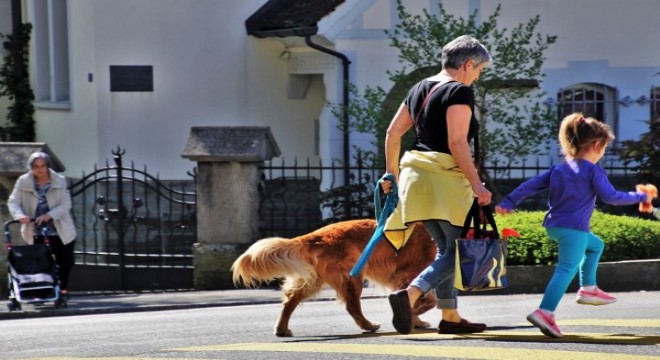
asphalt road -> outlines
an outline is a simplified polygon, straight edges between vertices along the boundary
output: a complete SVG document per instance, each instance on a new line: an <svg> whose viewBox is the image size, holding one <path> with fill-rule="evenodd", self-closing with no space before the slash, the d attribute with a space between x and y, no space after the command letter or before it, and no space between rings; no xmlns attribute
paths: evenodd
<svg viewBox="0 0 660 360"><path fill-rule="evenodd" d="M291 323L293 338L277 338L271 332L280 310L279 304L210 307L193 309L1 320L0 325L4 335L0 341L0 359L50 359L144 360L163 359L418 359L510 359L557 360L562 359L635 360L660 359L660 292L614 293L619 299L618 303L598 307L575 304L573 294L566 295L558 309L557 320L565 335L562 339L548 338L526 322L525 316L538 305L541 295L493 295L465 296L460 299L461 313L469 320L487 322L489 329L485 333L472 335L438 335L434 329L415 330L411 335L398 335L390 324L391 314L386 298L372 298L363 300L364 313L371 320L383 323L381 329L374 333L364 333L356 326L340 304L332 301L307 302L294 313ZM421 317L437 326L438 310L432 310Z"/></svg>

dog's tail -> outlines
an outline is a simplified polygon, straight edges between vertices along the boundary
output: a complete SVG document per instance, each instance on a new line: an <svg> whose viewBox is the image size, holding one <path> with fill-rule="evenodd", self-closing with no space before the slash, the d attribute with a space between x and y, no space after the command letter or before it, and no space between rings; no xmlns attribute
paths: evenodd
<svg viewBox="0 0 660 360"><path fill-rule="evenodd" d="M265 282L294 275L300 285L317 280L317 273L313 266L306 260L305 247L301 242L290 239L275 237L260 240L251 245L243 254L236 259L231 268L233 274L232 278L235 285L243 284L248 287L255 287Z"/></svg>

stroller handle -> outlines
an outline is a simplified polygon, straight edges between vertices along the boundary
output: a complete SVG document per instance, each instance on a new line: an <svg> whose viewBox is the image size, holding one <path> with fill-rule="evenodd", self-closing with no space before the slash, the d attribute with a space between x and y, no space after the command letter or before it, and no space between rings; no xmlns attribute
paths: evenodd
<svg viewBox="0 0 660 360"><path fill-rule="evenodd" d="M6 244L11 244L11 237L10 226L13 224L19 223L19 220L9 220L4 223L4 227L5 241ZM36 218L30 218L30 222L34 222Z"/></svg>

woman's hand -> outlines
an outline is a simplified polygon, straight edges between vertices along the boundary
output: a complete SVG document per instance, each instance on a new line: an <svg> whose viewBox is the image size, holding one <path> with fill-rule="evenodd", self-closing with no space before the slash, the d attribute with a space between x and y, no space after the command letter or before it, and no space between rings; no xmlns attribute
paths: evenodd
<svg viewBox="0 0 660 360"><path fill-rule="evenodd" d="M20 224L25 224L30 222L30 218L26 216L22 216L24 217L20 217L18 220Z"/></svg>
<svg viewBox="0 0 660 360"><path fill-rule="evenodd" d="M38 225L49 222L52 218L50 215L46 214L40 216L35 219L35 223Z"/></svg>
<svg viewBox="0 0 660 360"><path fill-rule="evenodd" d="M384 193L387 194L392 191L392 186L391 181L387 180L383 180L381 183L381 187Z"/></svg>
<svg viewBox="0 0 660 360"><path fill-rule="evenodd" d="M477 197L478 204L483 206L488 205L490 204L492 196L492 193L487 189L483 183L479 183L478 185L472 187L475 195L475 197Z"/></svg>
<svg viewBox="0 0 660 360"><path fill-rule="evenodd" d="M388 194L393 190L392 181L391 181L387 179L383 179L380 183L381 188L385 194ZM395 181L397 181L396 179L396 175L394 175L395 177Z"/></svg>

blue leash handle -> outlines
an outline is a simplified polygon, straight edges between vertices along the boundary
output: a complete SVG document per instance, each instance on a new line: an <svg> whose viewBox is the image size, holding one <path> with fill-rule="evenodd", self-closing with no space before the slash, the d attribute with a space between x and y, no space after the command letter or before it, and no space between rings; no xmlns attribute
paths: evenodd
<svg viewBox="0 0 660 360"><path fill-rule="evenodd" d="M377 221L377 226L371 238L367 244L360 257L349 273L351 277L358 275L368 260L375 247L384 237L384 227L387 220L397 207L398 201L398 190L392 174L386 173L377 183L374 190L374 201L375 213ZM380 195L381 189L381 183L386 180L390 181L392 185L391 191L386 196L385 204L381 208L381 199Z"/></svg>

